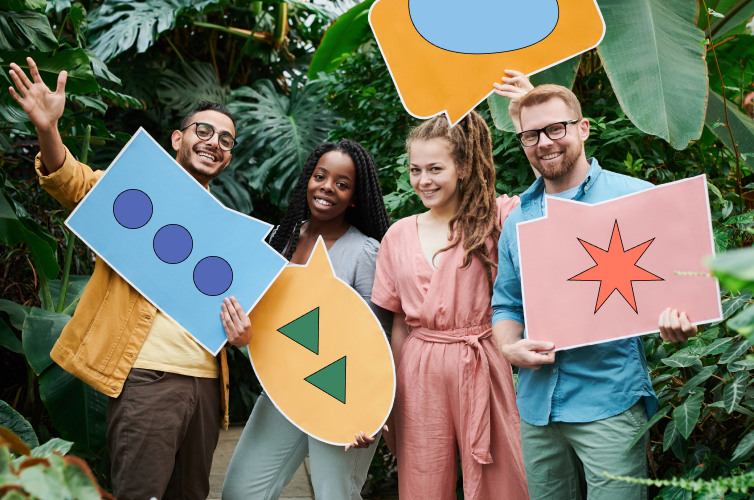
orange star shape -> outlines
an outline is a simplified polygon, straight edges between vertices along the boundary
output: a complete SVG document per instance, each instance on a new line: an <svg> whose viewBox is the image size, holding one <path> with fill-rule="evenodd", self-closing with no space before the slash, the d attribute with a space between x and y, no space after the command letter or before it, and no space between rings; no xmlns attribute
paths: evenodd
<svg viewBox="0 0 754 500"><path fill-rule="evenodd" d="M579 238L578 240L594 261L594 266L572 277L568 281L600 281L600 286L594 312L595 314L614 291L618 292L638 315L633 286L633 281L665 281L660 277L655 275L635 264L655 239L653 238L630 249L624 250L619 227L616 219L608 249L604 250Z"/></svg>

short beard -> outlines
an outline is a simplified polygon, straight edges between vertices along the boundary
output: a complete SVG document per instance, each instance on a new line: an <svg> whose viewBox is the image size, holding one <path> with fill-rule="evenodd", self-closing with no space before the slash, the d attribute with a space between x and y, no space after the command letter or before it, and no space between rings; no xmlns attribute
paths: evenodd
<svg viewBox="0 0 754 500"><path fill-rule="evenodd" d="M542 177L546 180L551 181L558 181L564 178L571 172L578 161L583 151L583 143L580 143L572 152L568 149L564 152L563 157L558 167L554 169L544 169L541 164L537 169Z"/></svg>
<svg viewBox="0 0 754 500"><path fill-rule="evenodd" d="M178 152L176 160L182 168L198 181L201 184L207 184L218 175L222 172L227 164L212 175L208 175L193 165L191 158L191 150L187 148L180 148Z"/></svg>

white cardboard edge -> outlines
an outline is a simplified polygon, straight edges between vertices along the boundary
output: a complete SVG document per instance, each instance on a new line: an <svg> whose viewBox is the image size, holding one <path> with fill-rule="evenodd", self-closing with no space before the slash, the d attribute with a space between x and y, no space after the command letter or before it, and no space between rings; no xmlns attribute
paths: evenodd
<svg viewBox="0 0 754 500"><path fill-rule="evenodd" d="M160 308L136 286L126 277L122 274L105 258L98 253L96 258L100 258L143 297L158 309L166 316L187 331L193 340L203 348L215 356L220 352L227 342L227 338L223 344L215 351L213 351L192 335L186 328ZM113 160L105 172L100 178L97 183L109 173L110 169L139 134L143 134L158 146L160 150L178 166L178 170L194 182L204 190L204 187L178 164L177 161L160 146L142 126L136 132ZM78 209L89 196L96 187L96 183L79 202L65 221L67 227L82 241L91 248L88 242L78 233L73 228L68 225L68 221L72 218ZM275 250L264 240L274 226L268 223L239 212L236 212L224 206L213 195L212 198L222 208L229 211L237 213L242 216L261 223L269 227L261 241L265 245L273 251ZM283 264L273 279L259 296L246 313L248 315L249 313L267 291L272 284L282 272L285 267Z"/></svg>
<svg viewBox="0 0 754 500"><path fill-rule="evenodd" d="M324 249L333 277L348 287L352 292L364 305L367 308L382 332L389 351L393 378L393 393L390 407L382 422L373 432L367 433L368 436L372 437L378 433L383 427L392 411L394 405L397 383L395 364L387 337L379 320L367 303L359 293L354 290L351 286L336 275L321 234L317 240L309 257L306 264L289 264L285 267L293 267L304 268L308 266L317 248L321 245ZM255 367L250 346L249 349L249 359L255 374L263 389L278 411L292 424L297 428L306 434L324 443L339 446L345 446L353 443L349 442L344 443L328 441L313 435L306 431L295 422L280 408L275 400L265 386Z"/></svg>
<svg viewBox="0 0 754 500"><path fill-rule="evenodd" d="M639 191L600 202L592 204L574 200L562 199L558 198L558 202L562 202L588 206L597 206L617 200L634 196L645 192L651 189L662 189L672 185L693 180L700 177L704 179L703 186L709 225L708 227L712 244L712 257L715 256L714 234L712 229L710 211L709 197L707 191L706 173L701 175L675 181L655 186L645 190ZM522 274L521 279L522 301L522 305L524 317L524 328L526 324L526 298L521 257L520 236L519 227L523 225L535 222L540 220L547 219L547 209L550 197L545 194L545 212L543 216L535 219L519 222L516 226L519 266ZM598 341L575 345L560 349L556 348L550 352L554 352L592 345L659 332L659 328L643 332L631 334ZM691 322L695 325L714 323L722 320L723 318L721 302L718 299L718 317L698 322ZM720 293L719 280L713 276L717 291L718 297Z"/></svg>

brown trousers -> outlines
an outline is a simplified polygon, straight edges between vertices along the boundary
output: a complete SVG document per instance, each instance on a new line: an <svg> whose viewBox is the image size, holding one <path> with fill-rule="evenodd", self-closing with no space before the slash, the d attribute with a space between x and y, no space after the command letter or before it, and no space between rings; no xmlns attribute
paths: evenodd
<svg viewBox="0 0 754 500"><path fill-rule="evenodd" d="M111 460L111 472L114 495L119 500L178 499L182 500L205 499L209 493L209 478L213 455L218 440L220 423L220 389L218 379L191 377L165 372L135 368L131 370L120 397L110 399L107 412L107 442Z"/></svg>

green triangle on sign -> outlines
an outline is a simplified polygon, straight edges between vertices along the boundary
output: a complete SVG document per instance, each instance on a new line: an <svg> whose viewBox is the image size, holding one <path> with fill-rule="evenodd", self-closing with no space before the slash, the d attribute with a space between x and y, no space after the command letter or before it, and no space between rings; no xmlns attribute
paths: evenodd
<svg viewBox="0 0 754 500"><path fill-rule="evenodd" d="M278 331L292 340L314 353L318 355L319 341L319 306L311 311L303 315L289 323L279 328Z"/></svg>
<svg viewBox="0 0 754 500"><path fill-rule="evenodd" d="M346 404L346 356L343 357L312 374L305 378L305 380L342 403Z"/></svg>

